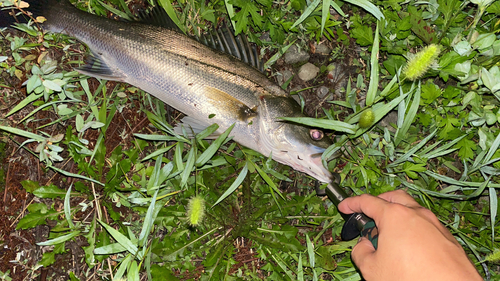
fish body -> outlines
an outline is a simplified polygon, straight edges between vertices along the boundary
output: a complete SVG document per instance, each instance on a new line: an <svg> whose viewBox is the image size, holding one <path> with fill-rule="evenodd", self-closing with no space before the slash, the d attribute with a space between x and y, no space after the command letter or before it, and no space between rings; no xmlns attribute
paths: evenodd
<svg viewBox="0 0 500 281"><path fill-rule="evenodd" d="M330 182L333 175L322 165L321 155L332 143L327 137L317 140L310 138L310 128L299 125L280 121L278 117L304 117L297 102L286 92L255 68L228 54L209 47L202 43L173 29L160 27L139 22L125 22L112 20L87 13L74 7L66 0L45 0L42 12L47 21L43 25L44 29L52 32L67 34L86 44L92 53L91 59L93 66L81 67L79 71L90 76L129 83L145 91L187 115L183 120L186 130L196 127L203 128L215 123L219 125L219 134L234 124L230 136L239 143L272 158L297 170L306 173L323 182Z"/></svg>

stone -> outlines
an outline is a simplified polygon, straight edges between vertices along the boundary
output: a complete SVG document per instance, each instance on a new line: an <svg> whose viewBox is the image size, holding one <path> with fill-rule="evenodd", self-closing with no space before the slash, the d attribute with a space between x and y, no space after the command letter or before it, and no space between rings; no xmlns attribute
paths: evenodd
<svg viewBox="0 0 500 281"><path fill-rule="evenodd" d="M307 63L300 67L298 74L299 78L303 80L303 81L307 81L311 80L315 78L319 72L320 69L314 65L310 63Z"/></svg>
<svg viewBox="0 0 500 281"><path fill-rule="evenodd" d="M271 40L269 32L264 32L259 39L262 41L268 42L272 41Z"/></svg>
<svg viewBox="0 0 500 281"><path fill-rule="evenodd" d="M392 132L396 132L396 129L390 124L394 124L397 125L398 117L398 112L395 110L394 110L390 112L378 123L382 126L385 127L390 131Z"/></svg>
<svg viewBox="0 0 500 281"><path fill-rule="evenodd" d="M285 63L289 64L293 64L297 63L306 62L309 60L310 56L306 51L302 49L300 51L296 45L294 45L289 48L285 54Z"/></svg>
<svg viewBox="0 0 500 281"><path fill-rule="evenodd" d="M330 90L329 88L325 86L322 86L317 89L317 95L320 100L331 100L332 98L332 94L331 96Z"/></svg>
<svg viewBox="0 0 500 281"><path fill-rule="evenodd" d="M316 54L325 55L329 55L331 51L331 49L324 44L316 44L315 42L315 52Z"/></svg>
<svg viewBox="0 0 500 281"><path fill-rule="evenodd" d="M293 75L293 73L289 70L285 70L276 74L277 78L278 85L281 86L289 80Z"/></svg>

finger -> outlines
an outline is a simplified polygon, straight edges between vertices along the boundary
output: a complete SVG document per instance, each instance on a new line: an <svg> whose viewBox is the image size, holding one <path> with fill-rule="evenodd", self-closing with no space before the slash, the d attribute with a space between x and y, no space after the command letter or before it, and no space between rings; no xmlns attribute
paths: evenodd
<svg viewBox="0 0 500 281"><path fill-rule="evenodd" d="M382 217L385 207L389 204L386 200L373 196L367 194L363 194L363 195L352 197L347 198L341 202L338 206L339 211L345 214L358 213L363 213L376 221Z"/></svg>
<svg viewBox="0 0 500 281"><path fill-rule="evenodd" d="M421 207L420 204L413 199L406 191L402 190L394 190L396 191L392 191L381 194L378 197L383 199L389 202L394 203L402 204L402 205L413 208Z"/></svg>
<svg viewBox="0 0 500 281"><path fill-rule="evenodd" d="M367 238L361 236L360 240L353 248L351 255L353 261L358 267L362 271L364 271L365 267L373 263L369 260L371 260L376 251L372 244Z"/></svg>

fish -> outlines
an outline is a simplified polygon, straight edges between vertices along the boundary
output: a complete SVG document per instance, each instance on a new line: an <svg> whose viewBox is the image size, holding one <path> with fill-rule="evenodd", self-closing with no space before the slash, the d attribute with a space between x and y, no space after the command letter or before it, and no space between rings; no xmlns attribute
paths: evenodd
<svg viewBox="0 0 500 281"><path fill-rule="evenodd" d="M256 55L241 41L237 41L232 37L220 32L210 37L196 38L185 35L170 21L165 24L154 24L166 21L160 17L169 17L161 8L152 13L143 15L141 20L128 22L109 19L85 12L76 8L68 0L50 0L26 1L30 4L29 10L36 15L40 14L47 20L41 25L44 31L66 34L86 44L90 51L87 64L76 69L81 73L92 77L128 83L141 89L181 112L187 115L176 129L179 133L182 125L186 130L196 133L216 122L219 127L214 137L235 124L229 136L235 141L262 154L325 183L332 181L332 175L322 163L321 156L325 149L332 145L332 141L320 130L280 120L279 117L305 117L298 103L284 90L259 70ZM235 52L240 52L254 57L246 62L234 56ZM221 41L225 41L227 52L215 47Z"/></svg>
<svg viewBox="0 0 500 281"><path fill-rule="evenodd" d="M317 190L318 195L327 195L336 206L348 196L339 185L339 174L331 173L323 164L322 153L333 144L332 140L321 130L282 120L281 117L305 117L298 103L284 90L271 80L261 71L258 58L243 37L234 37L227 29L196 38L185 35L159 6L148 13L144 13L137 21L120 21L97 16L78 9L67 0L24 0L33 16L43 16L46 20L42 25L44 31L66 34L86 44L91 53L86 60L87 64L76 69L81 73L93 77L127 83L141 89L187 115L175 129L177 133L189 131L194 134L215 123L219 126L214 138L233 126L229 136L235 141L264 155L327 184L323 191ZM341 214L345 221L341 236L343 240L351 240L363 233L376 246L378 234L374 221L362 214ZM3 14L0 18L0 26L5 23Z"/></svg>

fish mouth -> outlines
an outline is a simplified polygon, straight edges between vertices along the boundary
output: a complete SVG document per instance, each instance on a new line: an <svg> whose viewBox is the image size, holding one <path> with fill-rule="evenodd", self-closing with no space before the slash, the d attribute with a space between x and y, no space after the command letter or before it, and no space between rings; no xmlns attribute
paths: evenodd
<svg viewBox="0 0 500 281"><path fill-rule="evenodd" d="M328 169L324 167L321 157L323 152L316 151L320 148L315 147L311 149L316 150L315 152L309 153L306 151L301 152L297 151L283 151L278 155L273 155L273 158L276 157L278 161L288 165L294 169L298 171L303 172L316 179L327 184L333 180L333 175Z"/></svg>

